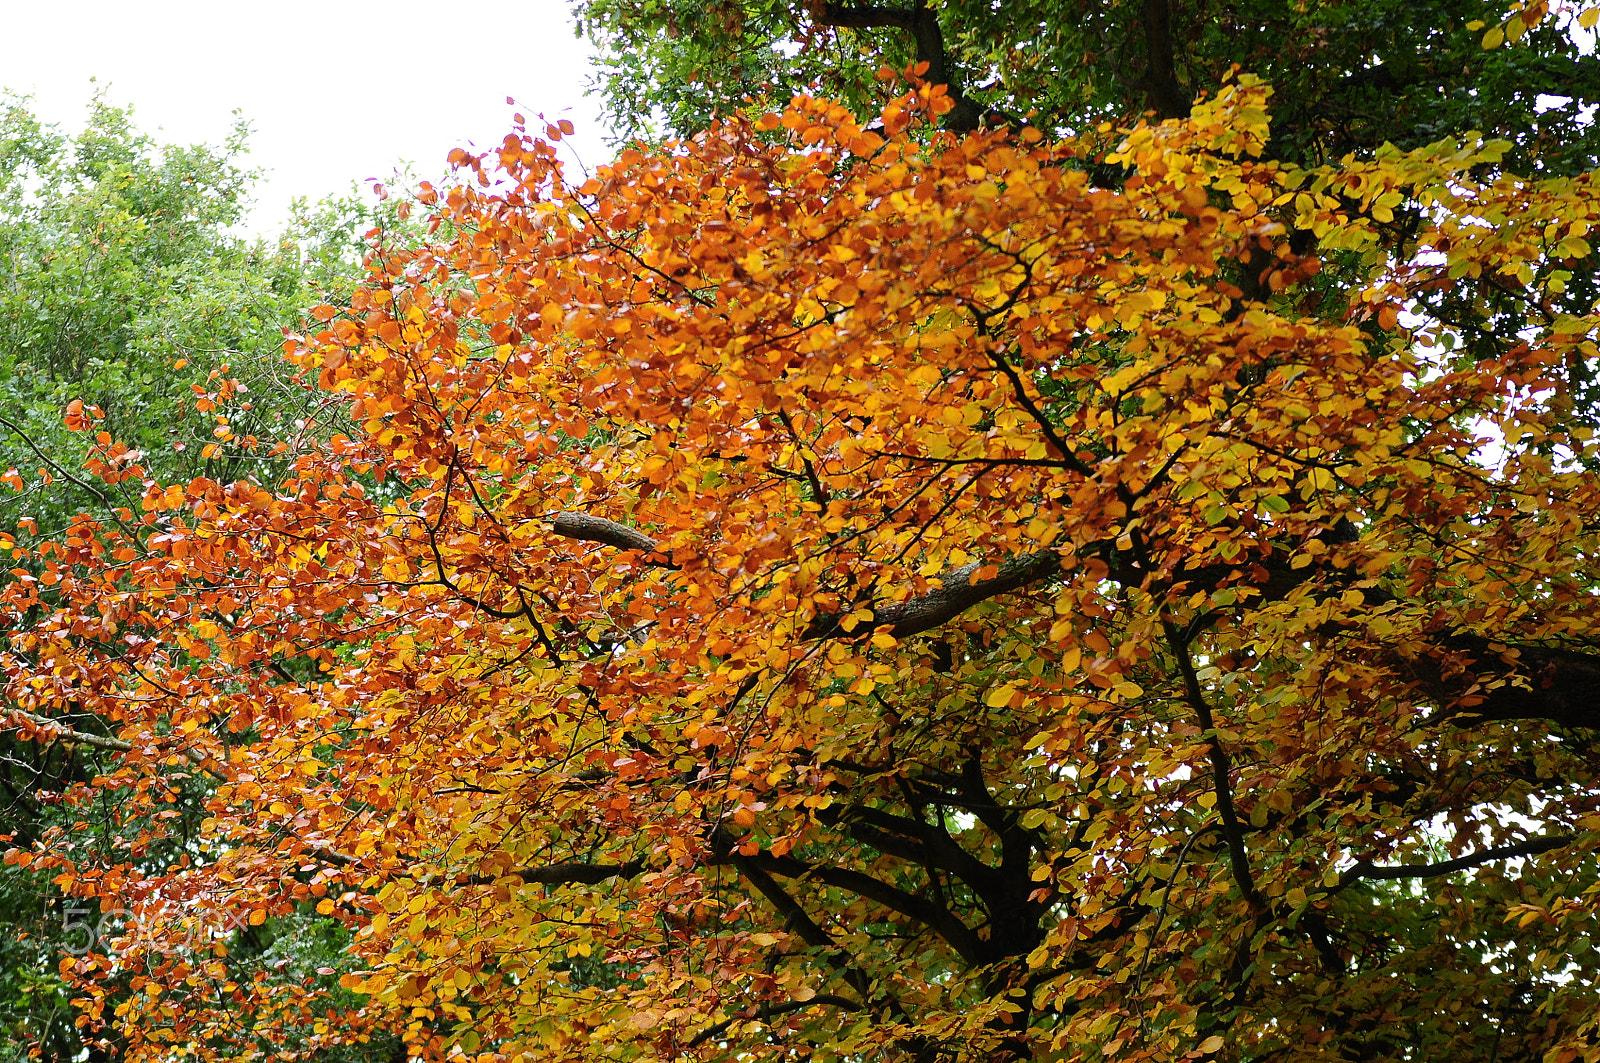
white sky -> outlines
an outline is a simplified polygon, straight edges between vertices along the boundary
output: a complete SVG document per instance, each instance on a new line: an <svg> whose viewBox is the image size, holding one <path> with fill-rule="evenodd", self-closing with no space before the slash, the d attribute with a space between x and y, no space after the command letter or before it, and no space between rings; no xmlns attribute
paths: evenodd
<svg viewBox="0 0 1600 1063"><path fill-rule="evenodd" d="M567 142L590 167L609 157L594 101L584 95L590 68L586 43L575 38L567 0L480 0L427 4L413 0L278 0L248 3L230 0L0 0L0 87L31 95L37 115L76 132L98 87L112 103L134 107L136 125L165 143L222 142L238 108L254 128L248 164L271 171L256 188L252 232L275 235L293 197L347 192L356 180L389 178L398 161L411 162L420 177L438 176L451 147L473 144L482 151L503 139L515 108L529 117L569 118L578 130Z"/></svg>

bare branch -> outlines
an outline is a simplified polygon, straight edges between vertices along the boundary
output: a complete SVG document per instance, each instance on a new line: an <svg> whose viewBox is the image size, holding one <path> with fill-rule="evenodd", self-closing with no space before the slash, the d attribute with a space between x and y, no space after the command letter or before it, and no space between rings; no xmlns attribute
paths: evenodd
<svg viewBox="0 0 1600 1063"><path fill-rule="evenodd" d="M64 725L56 720L34 714L18 708L6 708L5 713L25 720L42 733L68 743L82 744L110 751L125 752L132 750L132 744L124 740L77 731Z"/></svg>
<svg viewBox="0 0 1600 1063"><path fill-rule="evenodd" d="M543 867L519 869L511 874L530 884L597 884L613 878L631 878L645 871L645 863L641 860L634 860L623 864L594 864L574 862L551 865Z"/></svg>
<svg viewBox="0 0 1600 1063"><path fill-rule="evenodd" d="M620 549L640 551L646 553L659 553L659 547L655 540L639 530L607 519L573 511L564 511L557 514L552 523L554 532L564 537L610 545Z"/></svg>

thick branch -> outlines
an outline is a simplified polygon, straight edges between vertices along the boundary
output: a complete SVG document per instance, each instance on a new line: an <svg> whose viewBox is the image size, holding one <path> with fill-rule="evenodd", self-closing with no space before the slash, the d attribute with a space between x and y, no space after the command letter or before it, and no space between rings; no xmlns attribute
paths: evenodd
<svg viewBox="0 0 1600 1063"><path fill-rule="evenodd" d="M556 534L569 538L600 543L626 550L634 550L646 553L659 553L657 542L641 531L607 519L573 511L564 511L557 514L553 521L553 529Z"/></svg>
<svg viewBox="0 0 1600 1063"><path fill-rule="evenodd" d="M1452 721L1540 719L1568 726L1600 727L1600 656L1561 648L1520 646L1517 667L1528 679L1527 688L1508 684L1473 692L1474 705L1459 705L1459 700L1477 680L1471 667L1447 675L1440 658L1455 654L1473 661L1495 661L1494 670L1500 677L1510 671L1486 637L1455 632L1438 638L1437 651L1412 658L1392 658L1395 667L1443 705L1453 706ZM1059 555L1050 549L1017 556L1000 564L995 576L981 581L973 578L983 564L977 561L942 574L939 588L921 596L875 607L872 618L849 633L843 630L834 614L817 616L805 633L808 639L844 638L886 627L893 636L903 638L934 629L989 598L1017 590L1060 573ZM656 541L637 529L587 514L563 512L553 521L558 535L642 552L650 563L667 565ZM1264 603L1279 599L1320 571L1313 567L1293 571L1264 559L1255 582ZM1208 587L1240 570L1238 565L1218 565L1173 573L1173 577L1192 588ZM1388 596L1369 588L1368 604L1378 604Z"/></svg>
<svg viewBox="0 0 1600 1063"><path fill-rule="evenodd" d="M580 884L597 884L613 878L631 878L643 872L645 865L642 860L634 860L624 864L595 864L572 862L541 867L519 869L513 873L525 883L561 885Z"/></svg>
<svg viewBox="0 0 1600 1063"><path fill-rule="evenodd" d="M986 864L963 848L941 827L869 807L860 806L847 809L818 809L817 816L822 822L845 830L852 838L883 853L944 871L960 879L993 909L1001 903L1003 881L1000 872Z"/></svg>
<svg viewBox="0 0 1600 1063"><path fill-rule="evenodd" d="M795 899L769 874L748 857L735 855L731 858L737 868L773 906L784 922L785 930L796 935L811 948L832 950L835 946L832 937L808 915Z"/></svg>
<svg viewBox="0 0 1600 1063"><path fill-rule="evenodd" d="M940 575L940 588L921 596L875 608L870 626L873 630L888 625L891 636L904 638L938 627L980 602L1024 587L1056 574L1060 569L1059 554L1048 550L1020 556L1001 563L995 576L983 580L973 579L984 563L974 562ZM819 617L808 634L816 638L839 637L843 634L834 617Z"/></svg>
<svg viewBox="0 0 1600 1063"><path fill-rule="evenodd" d="M862 969L854 965L846 952L838 947L829 934L809 916L794 898L769 874L750 858L734 853L731 858L737 869L776 910L783 919L786 930L795 934L810 947L819 951L861 997L863 1001L873 1001L874 982ZM893 1011L899 1012L899 1004L884 992L881 997ZM879 986L880 992L886 987Z"/></svg>
<svg viewBox="0 0 1600 1063"><path fill-rule="evenodd" d="M133 748L130 742L120 739L80 732L63 725L58 721L28 712L19 708L7 708L5 713L27 721L41 732L64 742L82 744L105 750L119 752L128 752Z"/></svg>
<svg viewBox="0 0 1600 1063"><path fill-rule="evenodd" d="M896 28L909 31L914 38L917 61L927 64L926 78L930 84L944 84L955 107L944 116L943 123L946 129L965 132L977 129L983 116L981 108L965 94L960 78L950 62L936 10L922 4L912 7L877 7L823 3L818 20L823 24L843 28Z"/></svg>
<svg viewBox="0 0 1600 1063"><path fill-rule="evenodd" d="M909 7L865 7L828 3L823 6L821 19L825 24L842 28L889 28L914 29L920 10Z"/></svg>
<svg viewBox="0 0 1600 1063"><path fill-rule="evenodd" d="M835 994L818 994L806 1000L792 1000L784 1002L764 1004L755 1009L752 1015L735 1017L725 1020L703 1030L690 1041L687 1047L692 1049L723 1034L742 1018L756 1018L765 1020L818 1006L832 1006L848 1012L860 1012L863 1006L857 1002Z"/></svg>
<svg viewBox="0 0 1600 1063"><path fill-rule="evenodd" d="M1537 855L1567 846L1577 839L1571 835L1554 835L1491 848L1450 860L1432 864L1409 864L1378 867L1363 859L1340 875L1339 889L1362 879L1412 879L1437 877L1471 869L1496 860Z"/></svg>
<svg viewBox="0 0 1600 1063"><path fill-rule="evenodd" d="M973 579L983 564L976 561L939 576L941 587L924 595L875 608L872 620L857 630L863 633L887 626L890 634L900 639L935 628L982 601L1019 589L1059 572L1059 555L1048 550L1015 557L999 565L997 575L983 580ZM657 542L641 531L603 518L568 511L558 514L552 523L556 533L565 537L599 543L663 557ZM807 631L807 638L820 639L847 637L836 616L818 616Z"/></svg>
<svg viewBox="0 0 1600 1063"><path fill-rule="evenodd" d="M961 793L967 802L966 807L1001 841L1001 872L1011 877L1021 874L1025 876L1030 868L1030 859L1035 848L1040 846L1040 840L1021 824L1018 815L1012 810L1004 807L995 800L984 778L981 760L977 753L973 751L963 763L961 773ZM1033 884L1029 879L1029 892Z"/></svg>
<svg viewBox="0 0 1600 1063"><path fill-rule="evenodd" d="M1469 691L1479 677L1475 666L1487 665L1500 676L1511 670L1487 638L1478 635L1454 634L1441 640L1443 650L1471 658L1466 668L1446 679L1440 658L1428 654L1407 663L1406 671L1447 704L1465 695L1480 699L1474 704L1458 704L1453 721L1466 724L1472 718L1488 720L1542 719L1569 726L1600 727L1600 657L1562 648L1531 646L1517 647L1516 668L1527 678L1527 687L1506 684L1487 690Z"/></svg>
<svg viewBox="0 0 1600 1063"><path fill-rule="evenodd" d="M968 964L983 963L985 949L977 934L949 911L929 901L905 892L864 873L845 868L809 864L795 858L760 854L738 859L739 868L749 874L749 868L788 878L811 881L853 892L903 916L925 925L945 939Z"/></svg>

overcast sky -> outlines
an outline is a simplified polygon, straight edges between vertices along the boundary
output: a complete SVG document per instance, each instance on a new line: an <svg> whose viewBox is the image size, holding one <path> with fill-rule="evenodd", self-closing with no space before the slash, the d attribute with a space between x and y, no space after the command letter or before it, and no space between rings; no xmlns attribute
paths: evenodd
<svg viewBox="0 0 1600 1063"><path fill-rule="evenodd" d="M410 161L420 176L438 176L452 146L497 144L510 128L512 95L526 116L568 117L578 128L569 143L590 167L607 156L595 102L584 95L590 60L584 43L575 38L567 0L484 0L426 4L411 0L276 0L244 4L235 0L0 0L0 87L34 96L35 113L76 131L97 88L119 105L133 105L138 126L169 143L222 142L238 108L253 127L251 164L271 171L257 190L253 231L275 234L291 198L343 192L356 180L390 177L398 160Z"/></svg>

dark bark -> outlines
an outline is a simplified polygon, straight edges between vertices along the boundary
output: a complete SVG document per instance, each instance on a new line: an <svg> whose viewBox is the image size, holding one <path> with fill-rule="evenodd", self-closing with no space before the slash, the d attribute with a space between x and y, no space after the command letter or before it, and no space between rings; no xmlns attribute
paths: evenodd
<svg viewBox="0 0 1600 1063"><path fill-rule="evenodd" d="M1437 863L1376 866L1365 860L1360 861L1340 876L1339 890L1363 879L1421 879L1438 877L1474 868L1493 861L1538 855L1568 846L1577 840L1573 835L1553 835L1495 847Z"/></svg>
<svg viewBox="0 0 1600 1063"><path fill-rule="evenodd" d="M758 854L737 859L738 867L748 875L752 869L790 879L803 880L852 892L904 917L927 926L947 942L968 965L975 966L992 960L991 951L974 931L948 910L924 898L907 893L862 872L821 864L811 864L792 857Z"/></svg>
<svg viewBox="0 0 1600 1063"><path fill-rule="evenodd" d="M926 80L932 84L946 86L954 106L943 118L943 127L958 132L969 132L978 128L984 117L984 109L966 95L961 77L950 61L937 13L927 6L903 7L863 6L823 3L817 17L822 24L840 28L898 28L912 33L917 62L927 63Z"/></svg>
<svg viewBox="0 0 1600 1063"><path fill-rule="evenodd" d="M1516 646L1514 665L1505 659L1506 653L1492 648L1490 640L1479 635L1454 633L1439 640L1436 652L1402 664L1406 675L1437 696L1455 724L1468 725L1477 720L1539 719L1570 727L1594 728L1600 725L1600 657L1564 648L1537 646ZM1474 684L1505 679L1518 676L1527 686L1513 685L1517 678L1493 689L1471 690Z"/></svg>
<svg viewBox="0 0 1600 1063"><path fill-rule="evenodd" d="M1162 119L1178 119L1188 115L1192 96L1177 80L1169 0L1144 0L1144 23L1147 51L1147 67L1143 80L1143 88L1152 107Z"/></svg>
<svg viewBox="0 0 1600 1063"><path fill-rule="evenodd" d="M925 594L899 602L874 607L872 620L854 633L862 634L885 627L895 638L904 638L936 628L983 601L1027 586L1054 575L1060 571L1059 555L1052 551L1040 551L1008 560L1000 564L996 575L983 581L974 578L984 563L974 562L939 575L940 587ZM837 638L849 635L840 627L837 616L818 616L807 633L810 638Z"/></svg>

